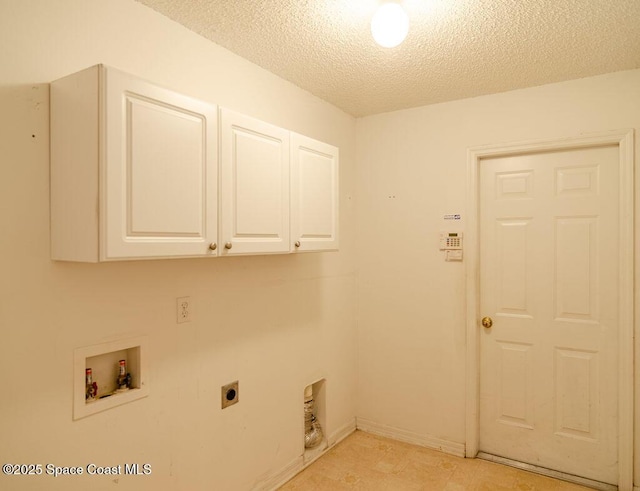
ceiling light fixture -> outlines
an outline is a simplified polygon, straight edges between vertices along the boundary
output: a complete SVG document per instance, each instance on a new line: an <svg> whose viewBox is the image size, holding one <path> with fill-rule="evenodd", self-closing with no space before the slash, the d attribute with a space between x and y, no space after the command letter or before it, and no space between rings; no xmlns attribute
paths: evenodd
<svg viewBox="0 0 640 491"><path fill-rule="evenodd" d="M380 6L374 15L371 22L371 31L374 39L381 47L392 48L397 46L403 42L407 35L409 27L409 20L407 14L400 4L393 2L389 2Z"/></svg>

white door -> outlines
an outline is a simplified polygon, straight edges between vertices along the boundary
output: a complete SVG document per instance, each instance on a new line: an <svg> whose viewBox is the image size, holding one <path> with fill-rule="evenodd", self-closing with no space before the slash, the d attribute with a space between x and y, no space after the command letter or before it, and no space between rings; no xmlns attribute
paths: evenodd
<svg viewBox="0 0 640 491"><path fill-rule="evenodd" d="M221 251L222 255L273 253L289 253L289 131L226 109L221 109L221 239Z"/></svg>
<svg viewBox="0 0 640 491"><path fill-rule="evenodd" d="M338 148L292 132L291 142L291 251L299 252L338 250Z"/></svg>
<svg viewBox="0 0 640 491"><path fill-rule="evenodd" d="M200 101L157 86L111 68L102 68L100 83L105 91L105 105L103 135L104 165L101 176L102 221L102 259L210 255L217 236L217 106Z"/></svg>
<svg viewBox="0 0 640 491"><path fill-rule="evenodd" d="M480 451L490 454L611 484L617 483L618 415L618 345L618 145L612 146L486 159L480 163L480 317L491 317L493 325L480 333Z"/></svg>

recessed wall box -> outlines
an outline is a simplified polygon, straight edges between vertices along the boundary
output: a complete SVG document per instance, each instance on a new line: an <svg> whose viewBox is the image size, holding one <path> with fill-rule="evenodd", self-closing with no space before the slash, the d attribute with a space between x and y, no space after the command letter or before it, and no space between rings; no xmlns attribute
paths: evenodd
<svg viewBox="0 0 640 491"><path fill-rule="evenodd" d="M74 352L73 397L73 419L76 420L145 397L149 394L149 387L146 380L146 364L145 351L146 335L78 348ZM120 360L125 360L126 370L130 375L130 389L118 389L117 383L120 364ZM97 394L91 399L87 399L86 370L91 367L92 380L97 386Z"/></svg>

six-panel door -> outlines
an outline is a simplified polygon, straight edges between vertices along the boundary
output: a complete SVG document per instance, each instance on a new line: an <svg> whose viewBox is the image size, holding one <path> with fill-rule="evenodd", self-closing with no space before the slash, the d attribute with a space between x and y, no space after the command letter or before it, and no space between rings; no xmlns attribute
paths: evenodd
<svg viewBox="0 0 640 491"><path fill-rule="evenodd" d="M485 159L480 164L481 252L481 316L491 317L494 324L489 328L481 328L480 401L480 451L538 466L611 484L617 483L618 415L618 148L612 146Z"/></svg>

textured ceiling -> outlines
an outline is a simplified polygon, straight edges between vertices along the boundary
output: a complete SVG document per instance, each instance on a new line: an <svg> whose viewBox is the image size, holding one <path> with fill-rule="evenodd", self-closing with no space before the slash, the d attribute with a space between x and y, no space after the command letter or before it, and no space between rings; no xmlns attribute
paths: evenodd
<svg viewBox="0 0 640 491"><path fill-rule="evenodd" d="M356 116L361 116L622 70L640 68L640 0L401 0L410 17L410 29L406 41L395 49L377 47L371 36L369 22L380 0L137 0L199 34Z"/></svg>

